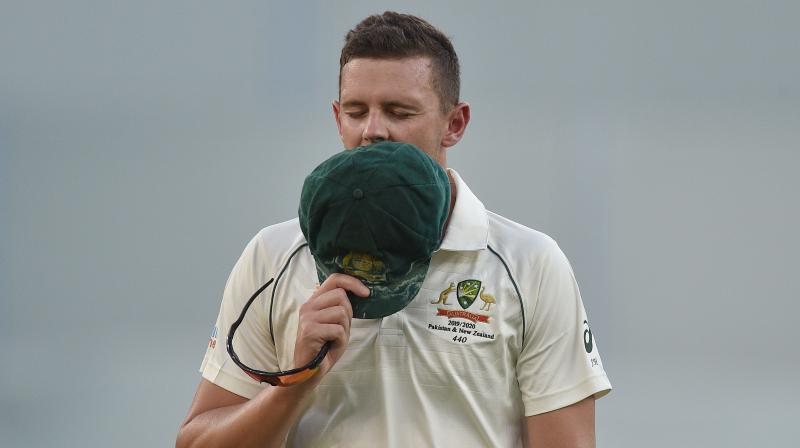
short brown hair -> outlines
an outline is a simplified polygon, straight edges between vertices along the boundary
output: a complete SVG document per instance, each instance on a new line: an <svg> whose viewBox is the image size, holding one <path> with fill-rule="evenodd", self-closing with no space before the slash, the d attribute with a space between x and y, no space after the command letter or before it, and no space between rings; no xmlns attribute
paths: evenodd
<svg viewBox="0 0 800 448"><path fill-rule="evenodd" d="M458 58L451 42L444 34L425 20L415 16L391 11L387 11L380 15L372 15L364 19L346 34L340 58L339 85L340 90L343 67L351 60L357 58L369 58L390 59L422 56L430 58L432 63L432 86L439 96L441 109L444 114L453 106L458 103L460 87L460 71Z"/></svg>

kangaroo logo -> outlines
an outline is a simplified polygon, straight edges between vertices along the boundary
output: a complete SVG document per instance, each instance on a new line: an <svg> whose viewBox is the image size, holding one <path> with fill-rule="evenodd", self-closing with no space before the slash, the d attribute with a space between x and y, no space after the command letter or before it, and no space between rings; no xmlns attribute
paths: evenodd
<svg viewBox="0 0 800 448"><path fill-rule="evenodd" d="M455 285L452 281L447 289L440 292L438 300L435 300L430 303L432 304L438 304L447 305L447 299L449 294L455 290Z"/></svg>

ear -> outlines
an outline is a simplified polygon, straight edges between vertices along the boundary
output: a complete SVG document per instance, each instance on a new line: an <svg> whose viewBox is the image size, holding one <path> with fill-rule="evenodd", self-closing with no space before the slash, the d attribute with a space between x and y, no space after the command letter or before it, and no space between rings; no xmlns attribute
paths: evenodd
<svg viewBox="0 0 800 448"><path fill-rule="evenodd" d="M441 142L441 147L451 147L458 143L462 138L470 119L470 105L466 102L459 102L448 114L447 123L447 127Z"/></svg>
<svg viewBox="0 0 800 448"><path fill-rule="evenodd" d="M333 100L332 103L332 108L337 127L340 137L341 139L342 137L342 130L340 118L340 104L338 100Z"/></svg>

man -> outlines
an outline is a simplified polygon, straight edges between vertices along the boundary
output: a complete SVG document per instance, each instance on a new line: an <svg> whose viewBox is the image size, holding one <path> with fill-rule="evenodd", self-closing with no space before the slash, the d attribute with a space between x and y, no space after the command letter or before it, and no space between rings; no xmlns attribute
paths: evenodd
<svg viewBox="0 0 800 448"><path fill-rule="evenodd" d="M313 262L296 219L263 229L248 245L229 277L212 341L201 366L203 378L178 436L177 446L491 446L594 447L594 400L610 390L569 263L553 239L487 211L454 170L448 169L452 197L443 240L433 257L422 290L408 307L382 319L354 319L347 291L368 300L369 289L355 277L334 273L320 285L314 285ZM451 42L439 31L418 17L388 12L366 18L347 34L340 61L339 99L333 102L333 113L346 150L387 140L414 144L446 168L446 150L460 141L470 120L470 105L459 101L459 64ZM327 341L333 342L317 373L307 381L286 388L258 384L231 361L223 346L229 329L253 291L280 272L286 275L282 286L268 292L236 334L237 352L251 364L273 372L303 366L314 358Z"/></svg>

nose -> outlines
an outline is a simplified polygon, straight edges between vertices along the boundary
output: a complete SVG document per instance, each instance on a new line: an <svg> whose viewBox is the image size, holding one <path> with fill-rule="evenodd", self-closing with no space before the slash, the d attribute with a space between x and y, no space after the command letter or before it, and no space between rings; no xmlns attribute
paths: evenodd
<svg viewBox="0 0 800 448"><path fill-rule="evenodd" d="M362 134L362 145L366 145L380 141L389 140L389 132L380 113L376 112L369 114L367 121L365 124Z"/></svg>

